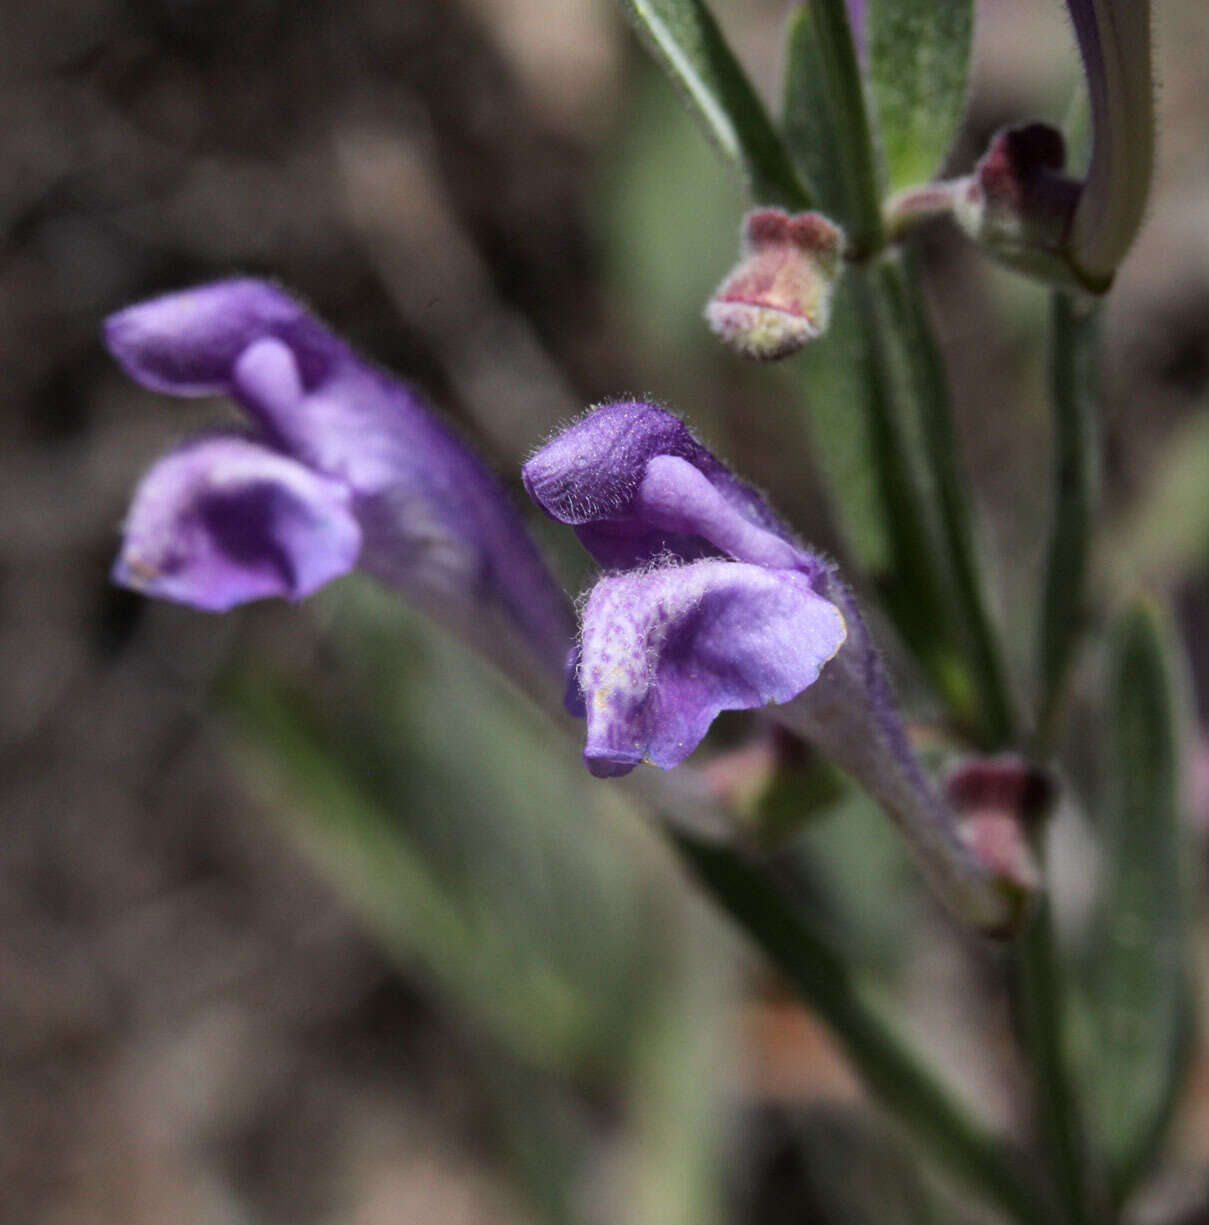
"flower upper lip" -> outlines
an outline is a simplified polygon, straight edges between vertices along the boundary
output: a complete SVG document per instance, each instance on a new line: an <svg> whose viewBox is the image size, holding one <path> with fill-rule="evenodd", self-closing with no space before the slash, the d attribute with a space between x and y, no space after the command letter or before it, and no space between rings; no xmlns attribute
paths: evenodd
<svg viewBox="0 0 1209 1225"><path fill-rule="evenodd" d="M632 400L601 405L542 447L523 467L523 480L530 495L552 518L573 526L585 547L603 566L622 570L669 555L686 559L727 556L771 565L813 567L811 559L757 491L742 481L701 444L681 419L659 407Z"/></svg>

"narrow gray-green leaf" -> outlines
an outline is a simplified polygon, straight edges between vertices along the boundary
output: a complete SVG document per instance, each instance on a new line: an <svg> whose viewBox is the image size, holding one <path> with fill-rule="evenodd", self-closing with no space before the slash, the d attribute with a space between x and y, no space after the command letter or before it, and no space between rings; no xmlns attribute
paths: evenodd
<svg viewBox="0 0 1209 1225"><path fill-rule="evenodd" d="M1045 1157L1068 1225L1085 1225L1089 1218L1084 1132L1077 1089L1069 1057L1067 980L1057 944L1049 899L1043 896L1038 899L1030 919L1016 942L1017 989L1021 1027L1040 1115L1041 1128L1045 1141Z"/></svg>
<svg viewBox="0 0 1209 1225"><path fill-rule="evenodd" d="M1125 1196L1160 1141L1182 1078L1189 1032L1190 985L1187 976L1184 849L1180 818L1179 753L1182 705L1170 640L1154 608L1141 604L1119 619L1110 643L1109 739L1110 795L1103 826L1105 864L1096 947L1091 951L1094 976L1092 1049L1087 1090L1089 1123L1106 1157L1117 1199Z"/></svg>
<svg viewBox="0 0 1209 1225"><path fill-rule="evenodd" d="M873 1095L952 1176L993 1203L1019 1225L1046 1225L1051 1219L1031 1177L945 1087L859 986L850 967L809 923L798 906L773 881L761 865L737 849L679 834L674 837L674 847L698 884L769 958L828 1026Z"/></svg>
<svg viewBox="0 0 1209 1225"><path fill-rule="evenodd" d="M973 0L870 0L868 14L868 64L881 140L891 191L934 179L954 139L965 108L973 23Z"/></svg>
<svg viewBox="0 0 1209 1225"><path fill-rule="evenodd" d="M965 482L953 421L953 411L944 359L924 301L921 269L908 248L900 261L886 260L881 264L882 282L920 423L922 457L929 477L926 487L935 501L935 516L952 579L955 619L962 635L981 709L982 739L988 747L1001 747L1012 742L1015 729L1013 704L999 648L998 638L987 605L979 563L973 506Z"/></svg>
<svg viewBox="0 0 1209 1225"><path fill-rule="evenodd" d="M1086 622L1085 585L1098 483L1098 438L1096 392L1094 381L1097 311L1080 306L1069 294L1056 290L1052 300L1050 352L1050 385L1054 427L1054 449L1051 527L1038 638L1038 742L1043 745L1051 739L1069 669Z"/></svg>
<svg viewBox="0 0 1209 1225"><path fill-rule="evenodd" d="M844 226L853 210L850 187L837 151L839 140L818 37L817 20L809 5L803 5L792 18L787 43L783 106L783 128L787 146L800 174L811 185L819 209Z"/></svg>
<svg viewBox="0 0 1209 1225"><path fill-rule="evenodd" d="M826 341L808 346L797 360L808 405L810 438L831 500L837 508L841 532L852 560L866 573L880 574L889 569L891 554L886 514L879 488L870 415L863 407L869 394L865 335L858 311L852 277L843 277L837 286Z"/></svg>
<svg viewBox="0 0 1209 1225"><path fill-rule="evenodd" d="M703 0L616 0L721 152L743 171L756 203L781 205L795 212L812 206L810 198L764 108Z"/></svg>
<svg viewBox="0 0 1209 1225"><path fill-rule="evenodd" d="M338 758L322 729L312 724L279 692L267 685L245 683L233 694L234 708L249 747L248 771L283 817L287 833L354 910L386 951L406 966L417 961L497 1036L535 1062L575 1067L592 1023L590 1002L543 958L517 946L515 931L471 892L448 879L406 829L367 789L362 775Z"/></svg>
<svg viewBox="0 0 1209 1225"><path fill-rule="evenodd" d="M895 361L885 301L868 269L853 267L849 273L864 344L862 357L863 393L857 409L867 415L873 470L890 552L888 571L879 577L882 602L906 644L912 649L936 690L959 723L969 728L977 726L977 703L955 614L952 580L940 541L939 528L921 476L918 440L914 434L904 373Z"/></svg>
<svg viewBox="0 0 1209 1225"><path fill-rule="evenodd" d="M864 256L879 250L884 240L881 211L881 189L864 89L844 0L811 0L796 13L790 31L785 96L784 128L793 159L817 185L824 211L845 228L850 254Z"/></svg>
<svg viewBox="0 0 1209 1225"><path fill-rule="evenodd" d="M646 907L644 876L600 806L618 802L591 785L574 758L517 694L453 642L377 586L349 581L316 596L313 607L325 626L325 647L340 665L297 686L271 670L230 677L223 696L248 752L250 780L269 788L270 807L320 872L341 892L385 949L409 967L422 966L443 991L509 1044L545 1065L602 1067L625 1047L644 998L634 968L652 949L639 917Z"/></svg>

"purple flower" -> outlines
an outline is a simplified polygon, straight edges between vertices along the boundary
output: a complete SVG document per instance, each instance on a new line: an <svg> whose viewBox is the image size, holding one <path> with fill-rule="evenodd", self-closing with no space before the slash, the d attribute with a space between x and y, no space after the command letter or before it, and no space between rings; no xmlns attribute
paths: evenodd
<svg viewBox="0 0 1209 1225"><path fill-rule="evenodd" d="M413 391L364 361L288 295L263 281L233 280L175 293L124 309L107 320L104 339L130 377L150 388L181 396L229 395L251 419L244 429L218 429L182 444L153 465L135 492L113 578L137 590L214 612L269 595L298 600L357 566L399 589L462 635L490 650L501 663L525 654L547 671L561 673L570 635L569 612L501 486L473 454L429 414Z"/></svg>
<svg viewBox="0 0 1209 1225"><path fill-rule="evenodd" d="M956 910L986 928L1006 924L1010 902L973 857L942 798L922 774L911 750L882 666L854 600L830 563L803 547L757 492L741 481L695 439L681 420L654 405L629 400L599 407L546 444L523 468L529 494L555 519L573 526L588 551L612 572L599 580L583 605L578 674L587 720L585 763L598 777L625 774L644 761L667 769L684 760L699 744L719 711L775 705L777 715L852 774L898 821L935 886Z"/></svg>

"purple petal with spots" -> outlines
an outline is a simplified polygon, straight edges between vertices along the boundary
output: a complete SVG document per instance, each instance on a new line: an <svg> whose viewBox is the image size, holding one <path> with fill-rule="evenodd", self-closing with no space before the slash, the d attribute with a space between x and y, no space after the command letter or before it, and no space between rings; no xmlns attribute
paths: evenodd
<svg viewBox="0 0 1209 1225"><path fill-rule="evenodd" d="M632 568L669 554L684 561L728 555L738 560L782 568L800 567L813 573L815 564L756 491L736 477L694 437L682 420L659 407L639 401L623 401L600 406L548 442L524 465L523 478L530 495L554 520L573 525L582 543L601 565L614 569Z"/></svg>
<svg viewBox="0 0 1209 1225"><path fill-rule="evenodd" d="M787 702L815 681L846 638L844 619L836 606L815 593L806 574L728 561L703 560L688 564L601 578L584 608L579 676L587 707L587 739L583 758L593 774L603 777L627 773L642 760L667 769L680 763L699 744L719 711Z"/></svg>
<svg viewBox="0 0 1209 1225"><path fill-rule="evenodd" d="M273 596L298 600L355 566L363 542L348 488L240 434L215 434L189 443L166 455L145 475L136 492L125 525L123 545L112 574L122 585L209 611L224 611L242 602Z"/></svg>
<svg viewBox="0 0 1209 1225"><path fill-rule="evenodd" d="M239 401L259 428L264 443L322 476L344 484L364 538L360 567L397 587L480 645L490 646L510 623L547 671L562 673L571 626L568 602L555 586L502 486L462 442L431 416L414 392L362 359L288 294L262 281L232 280L171 294L123 310L106 322L106 340L113 354L132 377L151 388L181 395L226 394Z"/></svg>

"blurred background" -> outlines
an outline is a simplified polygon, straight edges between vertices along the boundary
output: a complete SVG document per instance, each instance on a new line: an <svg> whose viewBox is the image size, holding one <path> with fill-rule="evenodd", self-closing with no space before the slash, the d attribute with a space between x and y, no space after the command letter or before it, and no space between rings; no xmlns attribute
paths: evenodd
<svg viewBox="0 0 1209 1225"><path fill-rule="evenodd" d="M702 304L733 261L744 199L605 0L0 0L0 366L6 379L0 433L0 1222L21 1225L538 1223L911 1222L985 1219L933 1175L866 1102L826 1035L692 892L651 829L476 660L369 584L346 579L298 610L273 602L219 618L143 600L106 582L126 501L138 475L166 445L231 409L159 398L124 381L97 341L105 314L151 293L241 271L280 279L364 351L419 386L519 491L518 463L556 424L601 398L644 392L679 409L815 543L845 556L827 498L858 504L868 490L814 458L811 435L844 410L810 362L749 368L711 341ZM1173 598L1193 665L1193 701L1209 715L1209 158L1209 12L1201 0L1166 0L1158 8L1159 170L1148 224L1105 309L1105 523L1097 574L1102 608L1143 582ZM936 915L876 814L832 777L805 770L776 802L819 809L792 849L820 914L973 1106L1008 1131L1026 1128L1001 974ZM1024 661L1045 525L1049 428L1044 386L1046 291L993 268L943 225L923 249L1011 652ZM982 0L971 113L951 166L963 173L1003 122L1064 116L1076 82L1077 54L1058 0ZM1140 1207L1209 1218L1209 1061L1200 1054L1163 1170ZM785 0L718 0L713 6L770 104L778 96ZM1084 817L1065 811L1054 836L1072 942L1094 871ZM1096 651L1082 662L1068 761L1090 775L1101 678ZM760 775L763 733L738 716L720 725L718 770L741 785ZM573 595L591 574L570 533L533 521L553 566ZM1209 747L1192 751L1188 809L1202 850L1209 821Z"/></svg>

